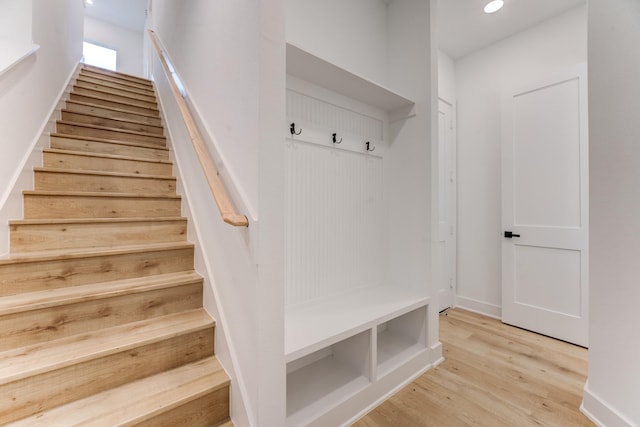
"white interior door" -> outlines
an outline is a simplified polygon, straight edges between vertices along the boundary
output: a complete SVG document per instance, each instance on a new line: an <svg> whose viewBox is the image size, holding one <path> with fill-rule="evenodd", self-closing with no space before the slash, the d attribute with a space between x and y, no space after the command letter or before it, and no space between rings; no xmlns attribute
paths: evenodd
<svg viewBox="0 0 640 427"><path fill-rule="evenodd" d="M454 113L453 104L439 98L439 112L438 171L439 175L438 182L438 248L440 260L436 260L441 267L440 288L437 294L439 309L441 311L454 305L454 296L456 281L456 155L456 143L454 131Z"/></svg>
<svg viewBox="0 0 640 427"><path fill-rule="evenodd" d="M508 95L505 100L503 109L502 170L502 220L503 226L502 263L502 317L504 322L587 347L588 325L588 179L587 88L586 65L576 67Z"/></svg>

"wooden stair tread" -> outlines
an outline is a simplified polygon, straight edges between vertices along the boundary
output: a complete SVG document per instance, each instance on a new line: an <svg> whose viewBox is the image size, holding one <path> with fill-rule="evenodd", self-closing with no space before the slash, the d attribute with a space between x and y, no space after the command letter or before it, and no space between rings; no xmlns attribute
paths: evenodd
<svg viewBox="0 0 640 427"><path fill-rule="evenodd" d="M81 71L88 71L109 76L125 78L131 79L131 80L140 82L141 84L145 84L150 86L154 85L152 81L148 79L119 71L114 71L108 70L98 67L84 64Z"/></svg>
<svg viewBox="0 0 640 427"><path fill-rule="evenodd" d="M134 86L129 82L116 81L112 80L105 79L103 76L99 76L94 74L83 73L79 73L76 80L77 82L81 81L85 83L96 84L104 85L108 87L121 88L142 93L142 94L155 95L155 91L150 87L143 88L138 84L134 82Z"/></svg>
<svg viewBox="0 0 640 427"><path fill-rule="evenodd" d="M118 93L109 90L105 87L101 89L99 88L91 88L85 87L81 85L75 84L73 87L73 92L80 94L85 91L90 92L94 98L108 99L108 96L115 96L124 99L117 101L124 104L135 105L140 105L137 103L144 103L144 107L153 110L158 110L156 100L153 101L144 99L140 99L135 96L131 95Z"/></svg>
<svg viewBox="0 0 640 427"><path fill-rule="evenodd" d="M74 85L75 87L93 90L131 97L140 100L151 102L156 102L156 96L154 92L142 90L137 91L131 87L127 87L123 85L119 85L116 83L113 85L109 85L102 83L85 81L81 77L76 80Z"/></svg>
<svg viewBox="0 0 640 427"><path fill-rule="evenodd" d="M70 155L85 157L119 160L125 160L148 163L155 163L173 165L173 163L171 160L159 159L154 159L130 156L107 154L93 152L66 150L51 148L43 149L43 153L50 153Z"/></svg>
<svg viewBox="0 0 640 427"><path fill-rule="evenodd" d="M130 114L136 116L141 116L156 119L160 118L156 115L141 113L133 113L125 109L121 109L113 107L98 105L100 104L94 104L92 103L68 99L65 103L70 103L84 106L110 110L123 113ZM132 118L132 122L139 123L141 122L134 121Z"/></svg>
<svg viewBox="0 0 640 427"><path fill-rule="evenodd" d="M0 316L16 313L43 309L62 305L71 304L92 300L108 298L116 296L136 293L151 290L179 286L183 284L193 283L201 281L202 277L194 271L186 271L184 272L170 273L152 276L75 286L66 288L38 291L0 297Z"/></svg>
<svg viewBox="0 0 640 427"><path fill-rule="evenodd" d="M169 151L167 147L160 146L156 144L139 142L132 142L92 137L86 136L61 133L51 133L51 136L54 137L73 139L84 141L90 141L106 143L122 145L135 147L148 148Z"/></svg>
<svg viewBox="0 0 640 427"><path fill-rule="evenodd" d="M94 114L86 112L81 112L73 111L65 109L61 109L61 113L67 113L95 118L98 119L103 119L130 124L141 125L161 129L161 130L165 128L161 125L154 125L143 123L133 120L118 118L106 118L102 115ZM153 135L158 135L154 133L150 133Z"/></svg>
<svg viewBox="0 0 640 427"><path fill-rule="evenodd" d="M111 103L119 106L113 108L122 109L126 111L132 111L131 107L139 107L139 108L147 111L148 112L143 112L137 109L132 109L135 114L145 113L144 114L154 117L160 117L159 113L159 109L156 107L144 106L135 106L130 104L126 102L113 100L107 100ZM99 102L105 100L99 96L87 94L73 93L71 93L72 97L71 100L77 102L85 102L94 103L101 106L105 104ZM82 98L88 99L84 101L78 99L74 99L72 95L77 95Z"/></svg>
<svg viewBox="0 0 640 427"><path fill-rule="evenodd" d="M101 357L157 342L172 337L213 327L216 322L202 309L193 310L126 324L87 333L70 336L51 341L5 351L0 354L0 384L5 384L29 377Z"/></svg>
<svg viewBox="0 0 640 427"><path fill-rule="evenodd" d="M166 139L165 135L160 135L152 133L142 132L110 127L88 124L84 123L74 122L63 120L58 120L57 123L66 125L99 130L103 130L121 133L141 136L145 136L160 139Z"/></svg>
<svg viewBox="0 0 640 427"><path fill-rule="evenodd" d="M134 198L147 199L181 199L181 196L177 195L152 194L130 193L115 193L107 192L103 193L99 192L81 192L59 191L43 191L25 190L22 195L49 196L85 197L102 197L125 198L136 199Z"/></svg>
<svg viewBox="0 0 640 427"><path fill-rule="evenodd" d="M51 219L30 219L10 220L9 225L38 225L57 224L61 225L68 224L89 224L112 223L135 222L158 222L181 221L187 221L186 217L159 217L149 218L143 217L145 218L73 218Z"/></svg>
<svg viewBox="0 0 640 427"><path fill-rule="evenodd" d="M146 378L49 410L10 424L13 427L106 427L132 425L162 413L173 407L194 400L203 395L229 386L229 378L216 357L212 356L190 364Z"/></svg>
<svg viewBox="0 0 640 427"><path fill-rule="evenodd" d="M87 175L96 176L107 176L114 177L150 179L165 180L175 181L177 177L162 175L154 175L130 173L101 171L93 170L69 169L54 168L46 167L35 167L34 172L58 173L61 174Z"/></svg>
<svg viewBox="0 0 640 427"><path fill-rule="evenodd" d="M185 241L179 242L157 243L151 243L139 245L129 245L102 247L80 248L37 251L22 253L12 253L9 258L0 260L0 265L20 263L36 262L52 260L75 259L106 256L111 255L126 254L153 251L169 251L177 249L193 248L195 244Z"/></svg>

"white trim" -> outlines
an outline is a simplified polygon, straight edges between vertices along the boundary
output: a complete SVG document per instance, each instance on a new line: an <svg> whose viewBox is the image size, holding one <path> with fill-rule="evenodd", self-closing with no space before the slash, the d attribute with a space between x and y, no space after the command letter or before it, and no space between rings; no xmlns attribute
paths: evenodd
<svg viewBox="0 0 640 427"><path fill-rule="evenodd" d="M501 306L496 305L457 295L456 300L456 306L463 309L491 317L496 319L501 320L502 315L502 311Z"/></svg>
<svg viewBox="0 0 640 427"><path fill-rule="evenodd" d="M9 211L10 205L14 207L14 202L9 200L14 196L15 204L21 203L19 210L22 213L22 191L26 188L18 185L21 179L25 180L29 179L32 184L33 180L32 166L41 166L43 161L42 155L39 151L35 159L34 152L39 147L43 147L48 146L50 140L49 136L50 132L55 130L55 121L59 118L61 109L62 109L77 75L80 71L81 64L78 62L71 72L61 90L56 96L48 114L36 134L11 178L5 188L4 192L0 197L0 218L3 224L14 215ZM9 234L7 231L6 238L0 239L0 258L7 256L9 252Z"/></svg>
<svg viewBox="0 0 640 427"><path fill-rule="evenodd" d="M638 424L628 419L607 403L596 395L590 390L588 380L584 388L583 400L580 409L582 413L599 427L638 427Z"/></svg>
<svg viewBox="0 0 640 427"><path fill-rule="evenodd" d="M0 59L0 76L6 73L21 62L35 53L40 49L40 45L32 43L16 43L9 41L0 41L0 51L3 51L3 55Z"/></svg>

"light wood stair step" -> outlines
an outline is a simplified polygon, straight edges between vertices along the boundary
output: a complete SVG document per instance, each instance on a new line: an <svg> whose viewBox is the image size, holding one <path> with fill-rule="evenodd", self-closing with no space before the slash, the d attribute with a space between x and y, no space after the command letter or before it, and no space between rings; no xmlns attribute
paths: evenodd
<svg viewBox="0 0 640 427"><path fill-rule="evenodd" d="M11 254L10 258L0 260L0 296L15 295L24 292L31 292L140 277L144 277L193 270L194 264L194 245L188 242L169 242L139 245L77 249L67 249Z"/></svg>
<svg viewBox="0 0 640 427"><path fill-rule="evenodd" d="M79 334L40 344L18 348L0 353L0 395L5 396L0 402L0 423L14 420L113 388L121 385L212 356L214 352L213 330L214 322L203 309L199 309L125 324L84 334Z"/></svg>
<svg viewBox="0 0 640 427"><path fill-rule="evenodd" d="M125 193L56 192L52 191L24 191L23 195L24 201L24 219L31 219L92 218L116 218L163 217L180 216L181 210L181 196L167 195L156 195Z"/></svg>
<svg viewBox="0 0 640 427"><path fill-rule="evenodd" d="M115 82L104 77L99 75L89 75L85 73L80 73L77 77L77 81L81 81L86 83L97 84L108 87L120 89L124 89L132 92L139 93L144 95L148 95L155 96L155 92L152 87L146 86L142 87L136 83L132 83L125 81L121 81Z"/></svg>
<svg viewBox="0 0 640 427"><path fill-rule="evenodd" d="M117 87L109 86L98 83L91 83L80 78L75 81L74 87L102 92L134 99L140 101L151 102L157 105L155 93L140 93L140 91L132 90L122 87Z"/></svg>
<svg viewBox="0 0 640 427"><path fill-rule="evenodd" d="M75 84L72 89L72 94L91 96L105 100L122 103L132 106L140 107L150 109L157 109L157 105L156 101L148 101L140 99L134 96L124 95L113 92L115 91L96 89L90 89L76 85Z"/></svg>
<svg viewBox="0 0 640 427"><path fill-rule="evenodd" d="M128 86L121 85L117 83L112 83L95 79L93 80L82 75L79 75L75 82L76 86L88 89L95 89L101 91L127 96L138 99L142 101L156 102L156 93L149 90L138 89Z"/></svg>
<svg viewBox="0 0 640 427"><path fill-rule="evenodd" d="M107 76L121 80L129 81L148 86L152 86L152 81L142 77L132 75L126 73L113 71L90 65L84 64L80 72L87 72L100 75Z"/></svg>
<svg viewBox="0 0 640 427"><path fill-rule="evenodd" d="M56 129L57 133L92 137L110 140L136 142L140 142L161 147L166 147L166 138L161 135L120 129L94 125L58 120L56 123Z"/></svg>
<svg viewBox="0 0 640 427"><path fill-rule="evenodd" d="M122 109L111 107L102 106L95 104L70 100L67 100L65 104L67 111L88 114L92 114L97 116L119 120L126 120L135 123L145 124L153 126L162 126L161 118L156 114L151 114L135 113Z"/></svg>
<svg viewBox="0 0 640 427"><path fill-rule="evenodd" d="M148 115L160 118L158 109L139 106L126 102L121 102L102 98L96 94L88 95L75 92L70 92L69 99L73 101L88 103L105 107L115 108L121 110L129 111L134 113Z"/></svg>
<svg viewBox="0 0 640 427"><path fill-rule="evenodd" d="M228 377L215 357L210 357L193 363L91 396L79 401L55 408L11 424L10 427L93 427L136 426L171 427L179 426L202 427L221 426L229 416Z"/></svg>
<svg viewBox="0 0 640 427"><path fill-rule="evenodd" d="M148 83L140 83L135 81L123 79L99 73L84 69L83 68L77 77L86 77L104 82L109 82L117 85L121 87L124 87L142 90L145 91L153 91L153 85Z"/></svg>
<svg viewBox="0 0 640 427"><path fill-rule="evenodd" d="M172 176L173 164L171 161L155 159L148 159L136 157L112 155L105 154L76 151L52 149L43 149L43 163L44 167L53 168L95 171L114 172L125 172L143 175L153 175Z"/></svg>
<svg viewBox="0 0 640 427"><path fill-rule="evenodd" d="M159 135L163 136L163 127L144 124L124 119L113 119L90 113L82 113L74 112L63 109L61 112L61 117L63 121L93 125L105 127Z"/></svg>
<svg viewBox="0 0 640 427"><path fill-rule="evenodd" d="M50 146L54 149L74 151L79 151L91 153L133 157L162 160L169 160L169 149L166 147L159 147L153 144L110 140L83 136L53 133L50 139Z"/></svg>
<svg viewBox="0 0 640 427"><path fill-rule="evenodd" d="M24 293L0 298L0 351L16 348L98 330L128 323L195 309L202 307L202 288L203 278L193 271L175 273L76 286L72 287Z"/></svg>
<svg viewBox="0 0 640 427"><path fill-rule="evenodd" d="M168 176L146 175L131 173L76 170L49 168L34 168L34 191L96 192L119 193L143 193L157 195L176 195L176 178Z"/></svg>
<svg viewBox="0 0 640 427"><path fill-rule="evenodd" d="M187 219L182 217L172 217L170 218L124 218L102 219L75 219L15 220L9 222L10 230L10 247L11 253L60 249L87 248L123 245L128 246L149 243L164 243L186 241L187 237Z"/></svg>

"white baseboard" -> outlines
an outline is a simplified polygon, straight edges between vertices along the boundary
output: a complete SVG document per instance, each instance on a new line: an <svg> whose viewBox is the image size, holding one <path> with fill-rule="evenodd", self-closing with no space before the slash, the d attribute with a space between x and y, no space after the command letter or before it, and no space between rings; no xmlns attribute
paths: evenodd
<svg viewBox="0 0 640 427"><path fill-rule="evenodd" d="M458 295L456 298L456 307L462 308L466 310L474 312L494 318L499 320L502 318L502 314L501 307L499 306Z"/></svg>
<svg viewBox="0 0 640 427"><path fill-rule="evenodd" d="M580 409L582 413L599 427L638 427L638 424L629 420L610 405L593 393L589 388L588 381L584 388L583 400Z"/></svg>

